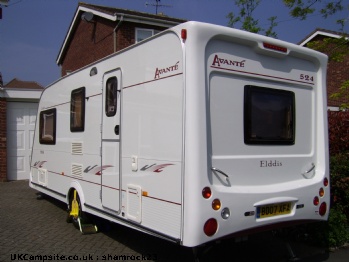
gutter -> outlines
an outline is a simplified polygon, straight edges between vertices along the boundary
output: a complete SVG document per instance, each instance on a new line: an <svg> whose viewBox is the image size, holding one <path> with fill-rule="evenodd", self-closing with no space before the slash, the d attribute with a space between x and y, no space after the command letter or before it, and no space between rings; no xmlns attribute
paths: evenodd
<svg viewBox="0 0 349 262"><path fill-rule="evenodd" d="M124 19L124 15L122 13L120 16L120 19L118 23L114 29L113 28L114 44L114 54L117 50L117 31L121 25ZM117 16L115 13L116 19L117 21Z"/></svg>
<svg viewBox="0 0 349 262"><path fill-rule="evenodd" d="M172 27L177 25L181 23L180 21L176 22L174 21L170 21L163 19L153 18L135 15L129 14L120 13L116 13L115 15L124 17L124 21L151 25L163 27Z"/></svg>

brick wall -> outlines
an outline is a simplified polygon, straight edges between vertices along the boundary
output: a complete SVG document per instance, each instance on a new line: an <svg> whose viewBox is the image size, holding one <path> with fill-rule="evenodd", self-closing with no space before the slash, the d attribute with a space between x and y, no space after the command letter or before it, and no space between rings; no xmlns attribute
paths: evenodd
<svg viewBox="0 0 349 262"><path fill-rule="evenodd" d="M6 139L7 135L6 129L7 131L6 122L6 102L5 98L0 98L0 182L4 182L7 181L7 150Z"/></svg>
<svg viewBox="0 0 349 262"><path fill-rule="evenodd" d="M346 102L347 103L349 102L348 99L349 93L347 90L346 95L336 98L330 98L331 94L338 92L340 87L344 81L345 81L349 80L349 54L345 56L345 58L340 62L332 61L330 60L328 65L327 74L327 88L328 102L328 106L334 106L338 107L342 104Z"/></svg>
<svg viewBox="0 0 349 262"><path fill-rule="evenodd" d="M67 72L71 72L111 54L114 52L114 29L119 22L120 21L110 21L99 17L95 17L95 22L88 22L80 20L69 44L63 61L62 60L61 75L63 76L67 74ZM135 43L135 28L143 28L152 29L160 31L164 30L165 28L146 25L128 22L122 22L117 30L116 41L116 51L121 50Z"/></svg>
<svg viewBox="0 0 349 262"><path fill-rule="evenodd" d="M115 22L110 21L102 18L96 17L94 22L88 22L80 20L68 47L62 65L62 76L66 75L67 71L74 71L80 68L106 56L112 53L114 48L113 41L113 29L116 25Z"/></svg>

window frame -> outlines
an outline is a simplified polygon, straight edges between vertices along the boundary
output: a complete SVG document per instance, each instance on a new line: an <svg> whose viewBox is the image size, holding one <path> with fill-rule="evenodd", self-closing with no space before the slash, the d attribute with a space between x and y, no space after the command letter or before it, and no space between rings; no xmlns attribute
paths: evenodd
<svg viewBox="0 0 349 262"><path fill-rule="evenodd" d="M70 131L73 132L82 132L84 131L85 123L85 117L86 91L85 87L83 87L76 89L72 90L71 94L70 111ZM78 108L76 102L73 101L78 99L75 99L80 97L81 104ZM80 113L80 117L76 118L77 113ZM79 107L80 108L80 112L78 112Z"/></svg>
<svg viewBox="0 0 349 262"><path fill-rule="evenodd" d="M160 32L161 31L153 29L145 28L135 28L135 43L138 43L150 37L151 37ZM139 31L150 31L151 33L152 34L148 37L144 38L140 40L138 40L138 36L139 32L138 34Z"/></svg>
<svg viewBox="0 0 349 262"><path fill-rule="evenodd" d="M263 87L250 85L246 85L244 92L244 143L248 145L295 145L295 137L296 123L295 114L296 108L295 93L287 90ZM252 108L252 99L254 94L261 93L266 95L270 94L275 96L286 97L291 100L290 107L289 112L290 110L289 116L288 125L292 124L292 127L288 129L291 133L290 138L284 137L276 138L266 137L256 138L252 136L252 127L253 123ZM282 120L288 120L285 116ZM275 117L275 114L271 116ZM263 115L260 116L263 117Z"/></svg>
<svg viewBox="0 0 349 262"><path fill-rule="evenodd" d="M56 126L57 118L57 112L56 108L51 108L53 109L44 110L40 112L39 119L39 143L42 144L52 145L56 144L56 130L57 124ZM52 127L50 127L52 130L50 134L47 131L46 133L48 122L45 117L49 115L53 115ZM48 136L52 136L49 139Z"/></svg>
<svg viewBox="0 0 349 262"><path fill-rule="evenodd" d="M106 82L105 93L105 113L107 117L111 117L115 116L117 112L117 108L118 90L118 78L114 76L109 78L108 78ZM112 87L113 87L113 89L111 93L109 87ZM110 86L108 84L113 81L113 84ZM112 105L109 103L112 99L113 101ZM113 106L113 110L110 110L111 106ZM113 96L111 99L110 96L108 96L112 94ZM116 86L115 84L116 81Z"/></svg>

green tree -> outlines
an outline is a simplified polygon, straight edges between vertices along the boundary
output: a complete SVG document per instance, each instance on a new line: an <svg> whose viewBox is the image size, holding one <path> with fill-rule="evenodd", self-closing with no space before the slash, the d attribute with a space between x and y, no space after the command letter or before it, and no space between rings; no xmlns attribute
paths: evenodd
<svg viewBox="0 0 349 262"><path fill-rule="evenodd" d="M275 37L277 36L273 29L277 26L277 16L272 16L268 19L270 22L269 28L266 29L260 26L258 18L257 20L253 14L261 3L261 0L234 0L235 5L239 11L235 13L233 12L228 13L227 18L229 19L228 26L232 27L236 27L237 24L241 23L240 29L251 32L256 33L265 33L266 35ZM331 16L341 11L345 8L344 4L344 0L336 0L332 1L324 0L283 0L284 5L290 10L290 16L296 19L305 20L311 15L317 13L321 14L325 18ZM342 18L336 21L341 27L340 31L343 31L344 27L344 23L348 19Z"/></svg>
<svg viewBox="0 0 349 262"><path fill-rule="evenodd" d="M345 8L343 0L332 1L310 0L283 0L284 4L290 9L290 15L295 18L300 18L298 19L304 20L310 15L318 12L322 15L324 19L337 13ZM338 38L326 38L320 41L315 41L307 44L307 47L311 48L318 51L325 53L329 56L329 59L337 62L341 62L345 57L349 55L349 41L344 31L344 24L347 19L341 18L336 21L339 26L339 30L342 34L342 37ZM349 80L344 80L341 84L337 92L330 95L331 98L344 98L345 101L349 101ZM344 110L349 108L349 102L341 103L341 109Z"/></svg>
<svg viewBox="0 0 349 262"><path fill-rule="evenodd" d="M240 24L240 29L255 33L264 34L271 37L277 38L277 34L274 29L278 26L277 16L272 16L267 19L270 23L268 28L263 28L260 24L260 20L253 14L262 2L259 0L235 0L235 5L239 11L237 12L231 12L227 15L228 21L228 26L237 28ZM334 0L330 1L326 0L283 0L284 5L289 9L289 13L291 18L302 20L306 20L311 15L320 14L325 19L341 11L346 7L344 4L345 0ZM344 28L345 22L349 20L345 18L341 18L336 21L339 27L339 31L343 34L341 38L329 38L319 41L308 43L307 47L327 54L330 60L339 62L343 60L343 58L349 55L349 44L348 35L344 33ZM332 98L344 98L347 102L349 99L349 78L341 84L337 92L331 95ZM342 109L349 109L349 103L343 103L341 106Z"/></svg>
<svg viewBox="0 0 349 262"><path fill-rule="evenodd" d="M276 21L277 17L273 16L267 19L270 21L270 25L268 29L262 28L259 24L259 20L254 18L253 14L256 9L260 4L260 0L235 0L235 4L239 9L238 15L231 11L227 16L228 20L229 18L228 26L233 27L237 26L235 25L241 22L241 29L247 31L255 33L265 33L265 35L276 38L277 36L273 29L277 25Z"/></svg>
<svg viewBox="0 0 349 262"><path fill-rule="evenodd" d="M298 18L302 20L305 20L308 16L313 14L318 11L325 18L343 10L344 8L343 0L332 1L312 0L283 0L284 4L290 9L290 15L295 18Z"/></svg>

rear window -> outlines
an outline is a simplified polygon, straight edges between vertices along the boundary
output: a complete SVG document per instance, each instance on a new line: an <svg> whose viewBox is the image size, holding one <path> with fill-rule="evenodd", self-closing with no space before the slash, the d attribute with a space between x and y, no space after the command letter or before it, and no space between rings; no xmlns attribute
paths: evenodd
<svg viewBox="0 0 349 262"><path fill-rule="evenodd" d="M244 91L244 140L245 144L293 145L295 142L295 96L293 92L284 90L246 85Z"/></svg>

